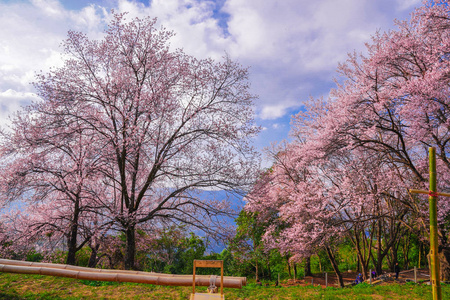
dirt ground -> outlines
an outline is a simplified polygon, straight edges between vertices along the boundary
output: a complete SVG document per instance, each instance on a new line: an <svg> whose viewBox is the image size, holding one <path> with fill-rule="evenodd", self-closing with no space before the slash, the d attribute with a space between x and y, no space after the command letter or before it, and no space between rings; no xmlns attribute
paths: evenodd
<svg viewBox="0 0 450 300"><path fill-rule="evenodd" d="M378 278L372 279L372 282L376 284L391 283L396 282L402 284L406 283L408 281L414 281L414 269L409 270L404 270L399 273L399 279L396 281L395 278L395 273L388 272L384 272ZM319 285L325 287L326 283L324 274L320 275L315 274L314 276L307 276L303 279L299 280L295 280L291 279L286 282L281 284L282 286L305 285ZM357 272L343 272L342 274L345 285L352 284L355 280L358 274ZM429 281L429 269L417 269L417 281ZM338 287L337 276L333 273L329 272L327 275L328 286ZM382 281L378 280L381 277L385 279ZM369 284L369 278L365 281Z"/></svg>

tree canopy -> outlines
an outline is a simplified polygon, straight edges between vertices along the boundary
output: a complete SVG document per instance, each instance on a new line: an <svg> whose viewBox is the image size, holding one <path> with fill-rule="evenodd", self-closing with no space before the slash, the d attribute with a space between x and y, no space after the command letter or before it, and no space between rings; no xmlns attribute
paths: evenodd
<svg viewBox="0 0 450 300"><path fill-rule="evenodd" d="M156 19L146 18L128 21L125 14L115 14L102 40L92 40L82 33L70 31L63 45L66 59L63 66L38 75L34 84L41 99L21 112L14 118L11 132L3 134L2 147L2 170L7 174L1 183L3 202L22 198L33 204L33 210L37 213L44 209L49 212L45 222L51 228L57 227L67 237L69 251L75 252L83 243L78 241L79 232L85 228L112 226L126 234L126 243L125 268L134 268L136 226L146 223L156 228L169 223L185 223L203 230L223 234L221 215L229 216L232 212L225 200L206 197L202 190L221 190L243 192L251 184L259 164L259 157L248 141L260 130L253 122L253 96L248 92L247 70L226 56L220 63L210 59L199 59L184 53L181 49L171 50L168 39L175 33L156 27ZM30 221L33 228L40 228L37 222ZM91 214L97 214L95 223ZM56 225L57 219L64 223Z"/></svg>

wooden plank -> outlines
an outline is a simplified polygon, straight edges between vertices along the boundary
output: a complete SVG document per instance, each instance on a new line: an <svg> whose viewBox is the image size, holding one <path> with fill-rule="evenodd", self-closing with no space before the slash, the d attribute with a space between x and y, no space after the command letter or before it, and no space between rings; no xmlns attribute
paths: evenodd
<svg viewBox="0 0 450 300"><path fill-rule="evenodd" d="M430 191L420 190L413 189L409 189L410 194L411 193L428 194L430 193ZM443 196L450 197L450 193L437 192L436 194L439 196Z"/></svg>
<svg viewBox="0 0 450 300"><path fill-rule="evenodd" d="M218 299L223 300L225 299L224 295L218 294L212 294L198 293L194 293L196 294L191 294L190 300L214 300Z"/></svg>
<svg viewBox="0 0 450 300"><path fill-rule="evenodd" d="M194 267L198 267L207 268L205 267L214 268L221 268L223 264L223 261L211 260L194 260Z"/></svg>

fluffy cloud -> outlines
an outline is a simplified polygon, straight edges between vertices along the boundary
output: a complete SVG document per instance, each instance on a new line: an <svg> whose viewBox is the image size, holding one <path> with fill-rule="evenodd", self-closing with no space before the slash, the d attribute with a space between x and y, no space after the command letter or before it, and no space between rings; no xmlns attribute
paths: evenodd
<svg viewBox="0 0 450 300"><path fill-rule="evenodd" d="M37 101L40 99L34 93L28 92L19 92L9 89L3 92L0 92L0 127L4 128L8 126L9 116L13 113L19 110L23 107L27 105L32 101Z"/></svg>
<svg viewBox="0 0 450 300"><path fill-rule="evenodd" d="M102 20L105 12L100 8L93 5L89 5L78 11L72 11L65 9L61 3L55 0L33 0L29 2L24 1L0 3L0 38L2 42L0 48L0 82L1 124L5 123L6 117L21 107L29 103L32 98L33 87L30 83L34 80L35 72L46 71L51 67L56 67L62 64L60 44L64 40L69 29L81 30L94 37L100 37L104 24Z"/></svg>
<svg viewBox="0 0 450 300"><path fill-rule="evenodd" d="M29 82L33 80L35 72L61 64L59 43L66 37L67 30L71 29L85 32L92 38L100 38L105 25L111 17L110 9L114 9L118 12L129 12L128 18L147 16L158 17L159 23L176 32L176 36L171 40L173 47L182 47L187 53L200 57L212 57L218 60L226 53L246 66L250 66L252 90L260 99L256 102L258 115L261 120L276 120L300 107L303 99L324 94L333 86L332 80L337 63L346 59L347 52L364 51L364 44L376 30L387 30L392 27L394 18L405 19L414 6L419 4L417 0L382 0L378 1L364 0L324 0L318 1L296 0L209 0L154 0L150 1L116 0L88 1L29 0L25 1L0 3L0 92L2 96L2 113L11 112L17 108L16 98L5 92L9 90L19 93L29 93L33 91Z"/></svg>

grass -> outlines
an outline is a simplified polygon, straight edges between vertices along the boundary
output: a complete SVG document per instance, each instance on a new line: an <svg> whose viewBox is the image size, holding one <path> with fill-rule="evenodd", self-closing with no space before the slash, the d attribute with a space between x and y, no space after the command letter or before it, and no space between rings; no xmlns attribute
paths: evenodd
<svg viewBox="0 0 450 300"><path fill-rule="evenodd" d="M41 300L66 299L73 300L78 299L153 299L157 300L189 299L192 287L172 287L127 283L122 283L79 280L36 275L31 275L0 273L0 299L17 300L25 300L37 299ZM402 285L396 284L373 286L364 283L354 287L342 289L329 287L325 289L317 286L267 287L250 284L242 289L223 289L227 300L251 300L255 299L266 300L277 300L286 299L291 300L326 299L354 299L358 300L367 299L432 299L430 286L411 283ZM450 299L450 285L442 285L443 299ZM206 288L197 288L201 291Z"/></svg>

